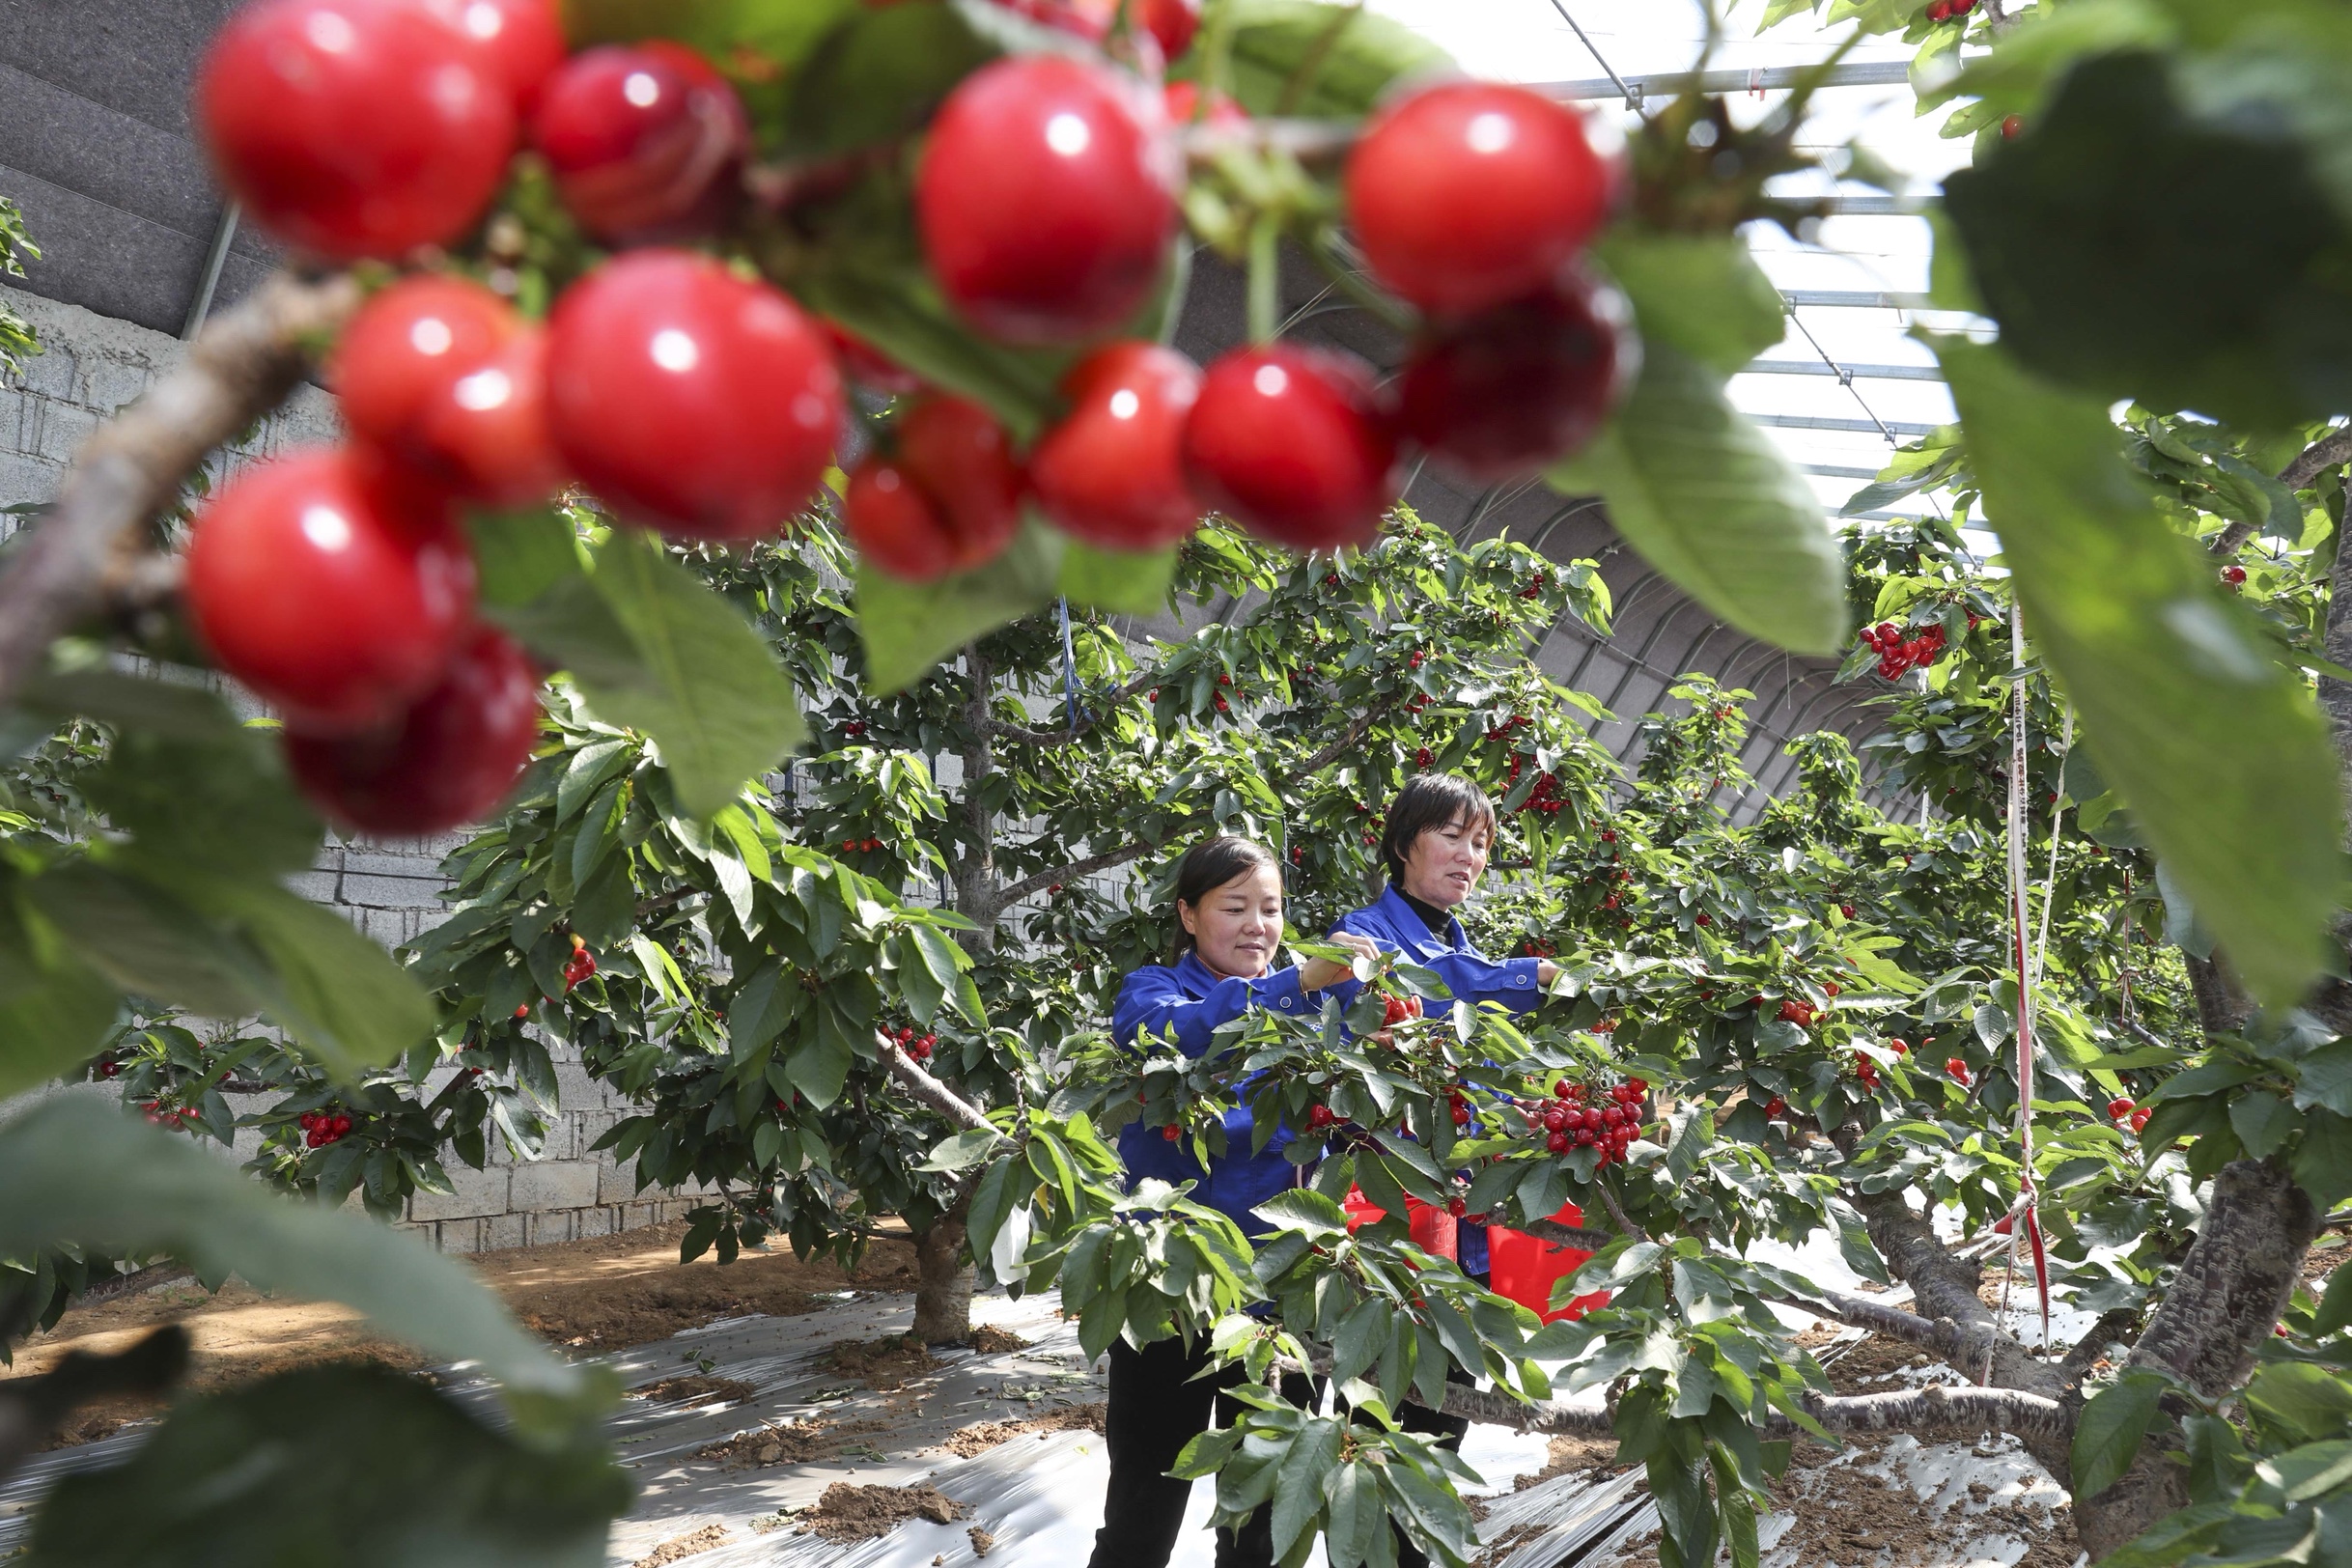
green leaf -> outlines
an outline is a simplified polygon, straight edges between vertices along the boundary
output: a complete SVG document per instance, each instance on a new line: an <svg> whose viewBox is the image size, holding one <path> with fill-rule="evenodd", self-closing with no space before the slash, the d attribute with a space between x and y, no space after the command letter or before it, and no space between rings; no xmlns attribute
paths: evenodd
<svg viewBox="0 0 2352 1568"><path fill-rule="evenodd" d="M1347 1215L1340 1205L1319 1191L1304 1188L1285 1190L1258 1204L1252 1212L1284 1228L1315 1241L1347 1233Z"/></svg>
<svg viewBox="0 0 2352 1568"><path fill-rule="evenodd" d="M249 983L254 956L178 898L145 881L83 860L57 867L24 883L29 902L56 928L78 959L122 990L210 1017L231 1020L258 1013L262 1001Z"/></svg>
<svg viewBox="0 0 2352 1568"><path fill-rule="evenodd" d="M922 1162L911 1168L919 1170L950 1173L963 1170L978 1163L1004 1141L1002 1134L991 1130L974 1128L959 1132L942 1142Z"/></svg>
<svg viewBox="0 0 2352 1568"><path fill-rule="evenodd" d="M1177 562L1178 546L1147 551L1113 550L1064 536L1057 590L1076 605L1086 605L1116 613L1148 616L1164 609Z"/></svg>
<svg viewBox="0 0 2352 1568"><path fill-rule="evenodd" d="M1277 1560L1287 1555L1300 1535L1321 1513L1323 1478L1338 1458L1342 1422L1335 1418L1318 1418L1307 1421L1290 1446L1275 1476L1271 1523L1273 1551Z"/></svg>
<svg viewBox="0 0 2352 1568"><path fill-rule="evenodd" d="M64 954L46 964L14 933L4 906L0 906L0 1101L75 1068L98 1051L115 1022L121 1004L120 993L101 976Z"/></svg>
<svg viewBox="0 0 2352 1568"><path fill-rule="evenodd" d="M1946 179L1946 207L1958 229L1986 309L2002 323L2002 343L2034 371L2107 400L2127 395L2158 409L2188 408L2255 429L2327 417L2352 404L2352 206L2325 167L2343 139L2341 64L2289 53L2177 57L2123 50L2079 62L2018 138L1994 140L1987 156Z"/></svg>
<svg viewBox="0 0 2352 1568"><path fill-rule="evenodd" d="M846 1041L831 1029L820 1028L806 1031L786 1059L785 1066L790 1082L820 1110L831 1106L841 1093L854 1053Z"/></svg>
<svg viewBox="0 0 2352 1568"><path fill-rule="evenodd" d="M598 552L592 576L568 579L528 605L494 612L494 616L532 647L571 672L596 715L613 724L641 731L655 741L683 812L708 819L805 737L792 688L770 649L740 612L667 555L657 535L620 528Z"/></svg>
<svg viewBox="0 0 2352 1568"><path fill-rule="evenodd" d="M941 658L983 633L1037 610L1054 599L1061 552L1061 537L1030 518L1003 555L984 567L929 584L906 583L861 562L857 574L856 603L859 634L867 656L869 686L878 693L896 692L917 680Z"/></svg>
<svg viewBox="0 0 2352 1568"><path fill-rule="evenodd" d="M1720 379L1704 364L1661 345L1646 352L1639 378L1615 421L1582 455L1547 472L1548 483L1564 493L1604 495L1612 523L1646 559L1700 603L1743 631L1802 654L1842 653L1846 637L1844 569L1837 543L1806 483L1766 434L1728 404Z"/></svg>
<svg viewBox="0 0 2352 1568"><path fill-rule="evenodd" d="M689 43L724 63L741 46L780 67L791 67L800 60L840 19L854 14L858 0L565 0L562 12L569 40L574 47L665 37Z"/></svg>
<svg viewBox="0 0 2352 1568"><path fill-rule="evenodd" d="M492 1429L416 1379L377 1364L300 1368L238 1389L182 1399L158 1429L118 1465L62 1478L37 1514L28 1563L110 1568L172 1568L224 1562L289 1563L332 1559L368 1568L437 1568L456 1563L494 1563L543 1568L591 1568L602 1562L608 1525L628 1508L633 1486L602 1443L581 1443L547 1452Z"/></svg>
<svg viewBox="0 0 2352 1568"><path fill-rule="evenodd" d="M2321 1214L2326 1212L2347 1196L2352 1196L2352 1119L2324 1109L2313 1109L2306 1114L2302 1138L2290 1162L2296 1182L2305 1189Z"/></svg>
<svg viewBox="0 0 2352 1568"><path fill-rule="evenodd" d="M854 10L824 38L788 83L781 120L784 154L798 158L825 157L906 136L921 129L940 102L966 75L998 52L948 5L922 3Z"/></svg>
<svg viewBox="0 0 2352 1568"><path fill-rule="evenodd" d="M499 606L524 606L569 578L578 577L585 572L579 539L569 518L555 509L543 507L509 513L472 512L466 519L476 566L479 602Z"/></svg>
<svg viewBox="0 0 2352 1568"><path fill-rule="evenodd" d="M2129 1370L2084 1405L2069 1456L2073 1489L2077 1498L2095 1498L2128 1470L2140 1451L2148 1424L2153 1420L2170 1381L2149 1369Z"/></svg>
<svg viewBox="0 0 2352 1568"><path fill-rule="evenodd" d="M593 1415L607 1401L598 1377L564 1361L518 1326L500 1302L463 1265L411 1237L356 1216L275 1196L230 1165L84 1098L45 1101L0 1128L0 1256L66 1244L123 1252L169 1253L210 1278L235 1274L261 1290L342 1302L364 1312L381 1330L439 1358L475 1360L509 1387L511 1400L536 1430L554 1431Z"/></svg>
<svg viewBox="0 0 2352 1568"><path fill-rule="evenodd" d="M1643 343L1670 347L1722 375L1730 375L1782 340L1786 327L1780 294L1757 265L1746 241L1737 235L1689 235L1661 233L1620 223L1605 235L1593 250L1633 302Z"/></svg>
<svg viewBox="0 0 2352 1568"><path fill-rule="evenodd" d="M2263 1091L2253 1091L2231 1102L2230 1124L2251 1157L2264 1159L2281 1149L2301 1120L2278 1095Z"/></svg>
<svg viewBox="0 0 2352 1568"><path fill-rule="evenodd" d="M2303 682L2270 658L2264 633L2249 612L2215 587L2212 571L2172 532L2119 456L2117 438L2100 400L2057 390L2017 370L2000 349L1946 338L1935 343L1962 418L1984 502L2023 598L2026 629L2066 689L2102 775L2125 798L2164 862L2258 995L2277 1004L2291 1000L2319 970L2322 933L2340 881L2341 809L2331 744Z"/></svg>
<svg viewBox="0 0 2352 1568"><path fill-rule="evenodd" d="M86 780L85 791L117 827L133 834L137 847L129 853L142 864L247 878L276 877L310 867L322 842L322 825L288 778L277 740L266 732L233 727L208 742L136 733L121 735L105 764Z"/></svg>
<svg viewBox="0 0 2352 1568"><path fill-rule="evenodd" d="M273 884L221 882L195 889L206 911L235 923L264 961L248 977L265 1012L339 1077L354 1077L359 1067L387 1065L434 1031L436 1012L426 991L379 946L339 915Z"/></svg>
<svg viewBox="0 0 2352 1568"><path fill-rule="evenodd" d="M1403 76L1448 71L1454 64L1444 52L1403 24L1357 6L1326 4L1311 0L1223 0L1223 14L1232 18L1230 89L1237 101L1252 115L1285 114L1313 118L1356 118L1368 112L1391 84Z"/></svg>

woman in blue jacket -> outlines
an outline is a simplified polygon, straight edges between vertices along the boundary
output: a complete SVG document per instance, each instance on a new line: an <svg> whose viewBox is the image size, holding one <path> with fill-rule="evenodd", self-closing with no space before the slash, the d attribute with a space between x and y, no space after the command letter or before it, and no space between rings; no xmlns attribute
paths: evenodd
<svg viewBox="0 0 2352 1568"><path fill-rule="evenodd" d="M1344 915L1333 926L1333 940L1366 939L1438 974L1454 998L1473 1004L1496 1002L1516 1015L1533 1010L1559 970L1551 961L1526 957L1496 962L1472 950L1454 912L1483 878L1497 823L1495 807L1479 786L1456 775L1422 773L1409 780L1387 808L1380 851L1388 872L1389 883L1376 903ZM1468 1422L1409 1403L1399 1414L1399 1425L1456 1447ZM1491 1266L1485 1226L1465 1220L1456 1225L1457 1261L1466 1274L1484 1281ZM1399 1568L1422 1568L1427 1558L1399 1538ZM1358 994L1361 985L1350 977L1335 989L1345 1005Z"/></svg>
<svg viewBox="0 0 2352 1568"><path fill-rule="evenodd" d="M1319 959L1277 970L1272 968L1284 931L1280 863L1271 851L1248 839L1219 834L1193 847L1179 865L1174 899L1181 929L1171 966L1144 966L1126 976L1113 1013L1112 1036L1125 1046L1172 1041L1189 1057L1206 1053L1216 1029L1256 1006L1302 1018L1320 1009L1318 993L1353 977L1347 966ZM1229 1421L1236 1407L1218 1394L1241 1379L1238 1369L1219 1379L1199 1378L1211 1360L1205 1343L1190 1350L1177 1338L1135 1350L1121 1339L1110 1347L1106 1434L1110 1469L1105 1517L1091 1560L1092 1568L1162 1568L1174 1549L1191 1485L1165 1475L1184 1446L1210 1426L1213 1413ZM1132 1183L1147 1177L1194 1183L1192 1198L1228 1216L1252 1237L1271 1228L1250 1211L1296 1182L1301 1169L1285 1157L1293 1134L1284 1126L1254 1153L1252 1114L1245 1106L1224 1113L1225 1153L1201 1166L1189 1140L1169 1141L1160 1129L1131 1123L1121 1132L1120 1148ZM1272 1568L1269 1510L1262 1509L1241 1532L1218 1531L1218 1568ZM1369 954L1374 944L1363 937L1340 937L1340 944ZM1302 1378L1288 1395L1302 1402L1310 1392Z"/></svg>

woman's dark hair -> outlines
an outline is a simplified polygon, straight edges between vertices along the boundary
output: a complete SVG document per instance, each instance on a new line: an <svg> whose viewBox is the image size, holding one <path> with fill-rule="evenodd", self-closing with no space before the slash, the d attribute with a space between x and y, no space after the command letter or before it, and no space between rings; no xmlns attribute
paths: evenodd
<svg viewBox="0 0 2352 1568"><path fill-rule="evenodd" d="M1195 844L1184 856L1177 869L1173 892L1174 900L1196 910L1207 894L1261 866L1274 866L1279 871L1279 860L1272 851L1251 839L1220 833ZM1179 961L1195 947L1195 938L1185 930L1179 916L1171 960Z"/></svg>
<svg viewBox="0 0 2352 1568"><path fill-rule="evenodd" d="M1380 851L1391 882L1400 882L1408 854L1421 833L1460 820L1468 824L1483 820L1492 833L1497 826L1497 812L1491 800L1474 782L1450 773L1420 773L1408 780L1388 805Z"/></svg>

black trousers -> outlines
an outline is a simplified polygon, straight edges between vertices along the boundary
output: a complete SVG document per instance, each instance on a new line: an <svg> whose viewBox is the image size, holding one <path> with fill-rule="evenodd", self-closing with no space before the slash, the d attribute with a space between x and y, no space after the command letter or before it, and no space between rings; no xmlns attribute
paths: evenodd
<svg viewBox="0 0 2352 1568"><path fill-rule="evenodd" d="M1166 1475L1186 1444L1212 1426L1229 1424L1243 1407L1225 1392L1243 1381L1239 1367L1214 1378L1196 1378L1211 1361L1205 1345L1188 1353L1181 1340L1169 1339L1136 1350L1117 1340L1110 1349L1105 1434L1110 1470L1104 1516L1088 1568L1163 1568L1173 1553L1192 1485ZM1215 1568L1274 1568L1270 1508L1262 1506L1239 1531L1218 1528ZM1408 1403L1398 1416L1401 1427L1450 1448L1457 1448L1469 1422ZM1319 1400L1319 1386L1302 1376L1286 1377L1281 1392L1294 1403L1306 1408ZM1427 1568L1428 1558L1400 1535L1397 1542L1399 1568Z"/></svg>

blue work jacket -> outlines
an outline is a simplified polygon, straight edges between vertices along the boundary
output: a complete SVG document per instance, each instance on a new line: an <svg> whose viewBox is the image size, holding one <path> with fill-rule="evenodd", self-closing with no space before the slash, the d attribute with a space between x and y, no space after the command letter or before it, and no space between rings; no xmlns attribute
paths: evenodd
<svg viewBox="0 0 2352 1568"><path fill-rule="evenodd" d="M1312 1016L1320 1005L1303 994L1295 966L1258 979L1218 978L1190 952L1173 966L1146 966L1125 976L1114 1009L1111 1033L1119 1044L1133 1047L1147 1035L1155 1043L1172 1034L1178 1047L1187 1056L1199 1057L1210 1049L1214 1030L1256 1006L1297 1017ZM1227 1149L1204 1169L1194 1156L1190 1137L1169 1142L1161 1129L1134 1121L1121 1130L1118 1146L1132 1185L1144 1178L1196 1183L1190 1197L1234 1218L1247 1236L1258 1236L1272 1228L1250 1211L1277 1192L1297 1185L1299 1170L1284 1155L1293 1135L1288 1127L1278 1127L1263 1151L1253 1150L1254 1121L1247 1106L1237 1106L1222 1115Z"/></svg>
<svg viewBox="0 0 2352 1568"><path fill-rule="evenodd" d="M1516 1015L1531 1011L1545 995L1539 980L1540 960L1530 957L1493 962L1471 949L1459 920L1450 917L1443 933L1436 935L1391 884L1375 904L1341 916L1332 931L1367 937L1385 949L1398 951L1411 962L1437 972L1454 997L1473 1004L1495 1001ZM1485 1226L1464 1221L1457 1228L1458 1261L1466 1273L1484 1278L1491 1268ZM1343 1007L1353 1003L1363 986L1351 978L1332 988Z"/></svg>

